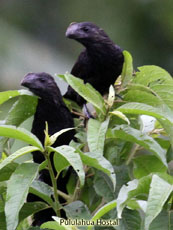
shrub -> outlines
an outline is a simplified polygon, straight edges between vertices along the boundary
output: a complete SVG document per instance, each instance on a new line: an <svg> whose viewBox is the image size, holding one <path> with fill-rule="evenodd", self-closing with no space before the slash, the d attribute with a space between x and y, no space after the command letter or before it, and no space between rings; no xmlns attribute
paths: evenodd
<svg viewBox="0 0 173 230"><path fill-rule="evenodd" d="M111 86L106 100L89 84L84 84L82 80L69 74L58 76L69 84L84 98L94 106L96 113L96 118L88 121L86 129L80 119L75 119L77 141L73 141L67 146L61 146L54 148L51 145L61 132L49 137L47 133L44 147L33 134L19 125L34 114L38 99L27 90L4 91L0 93L0 105L14 97L18 98L9 111L5 119L0 126L0 145L1 149L0 176L0 221L2 230L41 229L30 227L27 217L41 210L51 207L56 211L57 215L52 221L43 224L40 228L69 230L82 228L78 226L60 226L59 208L63 208L68 218L78 220L82 219L93 221L110 219L112 220L119 219L119 226L103 226L103 229L156 230L169 230L173 224L173 187L172 166L173 154L172 150L173 144L173 80L169 73L157 66L145 66L139 67L137 72L133 73L132 58L128 52L124 50L125 61L122 74L115 84L115 89ZM67 167L72 166L78 177L71 176L67 186L67 194L57 190L56 183L57 178L51 177L54 181L53 188L37 180L38 172L46 167L52 172L49 156L49 152L54 152L54 164L58 173L65 171ZM37 150L41 151L45 157L45 161L40 165L29 161L15 161L20 157ZM13 153L10 152L15 138L28 144ZM29 192L39 196L43 201L31 203L26 203L26 197ZM80 109L73 103L66 100L67 106L72 110L76 110L80 113ZM101 226L85 226L81 229L101 229ZM65 205L60 205L58 196L66 200Z"/></svg>

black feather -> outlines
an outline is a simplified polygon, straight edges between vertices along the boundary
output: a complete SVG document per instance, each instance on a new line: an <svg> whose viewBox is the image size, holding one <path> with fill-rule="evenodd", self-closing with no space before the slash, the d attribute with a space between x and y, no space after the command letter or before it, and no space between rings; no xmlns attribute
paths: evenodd
<svg viewBox="0 0 173 230"><path fill-rule="evenodd" d="M67 29L66 33L66 37L73 39L84 45L85 49L81 53L71 71L71 74L84 80L85 84L87 82L91 84L95 89L99 91L102 95L108 92L109 86L115 82L118 77L121 73L124 60L124 57L121 48L115 44L113 42L104 31L104 30L100 28L94 24L90 22L82 22L80 23L72 23ZM84 104L86 100L82 99L69 85L67 92L63 97L76 101L80 105Z"/></svg>

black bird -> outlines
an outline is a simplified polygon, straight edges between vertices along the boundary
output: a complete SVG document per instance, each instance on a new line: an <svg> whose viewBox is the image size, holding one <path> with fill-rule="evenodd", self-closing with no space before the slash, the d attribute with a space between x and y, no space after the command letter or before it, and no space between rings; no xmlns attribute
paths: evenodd
<svg viewBox="0 0 173 230"><path fill-rule="evenodd" d="M74 126L72 115L68 109L65 105L62 99L62 96L58 87L55 82L53 77L46 73L28 73L24 78L21 83L21 85L26 87L32 92L39 97L35 115L34 114L34 118L31 132L36 135L43 145L45 136L44 132L46 120L48 124L49 135L52 135L62 129L67 128L73 128ZM47 221L52 220L51 216L56 214L52 209L49 209L39 212L34 215L34 219L33 226L39 226L43 223ZM67 144L74 138L75 130L71 130L67 132L58 137L58 138L54 144L54 147ZM47 184L52 185L48 170L41 170L39 179ZM33 153L34 162L41 164L45 160L43 154L37 151ZM58 188L64 190L65 186L65 182L62 177L58 181ZM27 199L28 202L39 201L40 199L34 195L30 194ZM51 155L52 164L53 162L52 155Z"/></svg>
<svg viewBox="0 0 173 230"><path fill-rule="evenodd" d="M57 132L61 130L61 129L74 127L73 119L70 112L64 103L59 88L55 82L53 77L46 73L28 73L24 78L21 83L21 85L26 87L32 92L39 97L38 103L34 117L32 128L31 132L36 135L43 145L44 141L45 135L44 133L46 120L48 124L49 135L52 135ZM73 139L74 133L74 129L61 135L56 141L53 146L55 147L61 145L68 144ZM33 156L34 162L41 163L45 160L43 155L40 153L35 153L34 151Z"/></svg>
<svg viewBox="0 0 173 230"><path fill-rule="evenodd" d="M95 89L99 91L102 95L108 92L109 86L115 82L115 81L121 73L124 60L124 57L121 48L114 43L103 30L96 25L90 22L83 22L79 23L71 23L67 29L66 33L66 37L73 39L77 41L82 44L85 48L80 54L78 58L71 71L71 74L84 80L85 84L87 82L91 84ZM64 97L76 101L79 105L83 105L86 101L80 97L72 88L70 85Z"/></svg>

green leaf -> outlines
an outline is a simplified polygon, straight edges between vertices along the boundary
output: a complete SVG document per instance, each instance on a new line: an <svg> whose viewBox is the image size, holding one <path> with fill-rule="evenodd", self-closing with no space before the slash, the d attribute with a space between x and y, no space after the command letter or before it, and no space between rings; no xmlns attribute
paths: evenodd
<svg viewBox="0 0 173 230"><path fill-rule="evenodd" d="M167 172L167 168L159 159L154 156L150 155L143 155L138 157L137 157L133 160L134 164L134 168L133 171L134 176L138 179L145 176L149 175L151 173L157 172L161 172L165 173Z"/></svg>
<svg viewBox="0 0 173 230"><path fill-rule="evenodd" d="M8 180L13 172L14 172L18 165L17 163L11 163L7 165L2 169L0 169L0 182ZM1 164L0 162L0 168L1 166L2 162Z"/></svg>
<svg viewBox="0 0 173 230"><path fill-rule="evenodd" d="M162 84L162 85L171 81L172 81L172 77L171 76L167 71L162 68L158 66L152 65L145 65L147 66L138 67L139 71L140 72L136 72L136 76L133 81L133 83L141 84L147 86L154 86Z"/></svg>
<svg viewBox="0 0 173 230"><path fill-rule="evenodd" d="M11 163L12 162L16 159L20 157L21 156L26 155L24 154L30 153L36 151L40 150L39 149L39 148L31 146L28 146L24 147L18 150L12 154L0 163L0 170L4 167Z"/></svg>
<svg viewBox="0 0 173 230"><path fill-rule="evenodd" d="M102 174L104 173L98 171L96 175L95 174L94 183L94 188L96 192L99 196L104 197L104 200L107 202L109 202L115 199L116 198L115 195L115 191L114 193L115 188L112 185L112 183L108 176L106 174Z"/></svg>
<svg viewBox="0 0 173 230"><path fill-rule="evenodd" d="M66 105L70 111L74 110L80 113L82 113L82 108L75 102L69 99L63 98L63 100Z"/></svg>
<svg viewBox="0 0 173 230"><path fill-rule="evenodd" d="M53 202L51 198L51 197L53 194L52 188L50 186L43 182L38 180L34 180L36 181L33 181L30 187L29 192L41 198L49 204L53 206Z"/></svg>
<svg viewBox="0 0 173 230"><path fill-rule="evenodd" d="M70 165L69 161L65 160L67 159L62 156L63 155L58 154L54 154L53 159L55 168L58 173L59 173L63 170Z"/></svg>
<svg viewBox="0 0 173 230"><path fill-rule="evenodd" d="M49 221L41 225L41 229L42 228L57 230L77 230L79 229L75 226L71 226L63 224L62 221L64 221L64 219L58 217L54 217L52 218L56 221ZM66 219L65 221L67 221Z"/></svg>
<svg viewBox="0 0 173 230"><path fill-rule="evenodd" d="M139 212L134 210L125 209L123 213L122 218L120 221L120 223L119 228L116 229L120 230L118 229L123 230L145 230L141 227L142 223L141 217Z"/></svg>
<svg viewBox="0 0 173 230"><path fill-rule="evenodd" d="M170 212L169 215L169 227L171 228L168 228L172 230L173 226L173 212Z"/></svg>
<svg viewBox="0 0 173 230"><path fill-rule="evenodd" d="M171 222L169 219L169 213L168 211L163 209L161 213L153 220L149 228L149 230L170 230L172 229L171 225L170 221Z"/></svg>
<svg viewBox="0 0 173 230"><path fill-rule="evenodd" d="M138 184L137 185L137 180L135 180L128 182L126 187L126 184L125 186L124 184L120 190L117 200L117 204L118 218L121 218L121 215L127 201L129 199L128 194L129 192L134 190L136 189Z"/></svg>
<svg viewBox="0 0 173 230"><path fill-rule="evenodd" d="M109 118L103 122L102 123L94 119L89 119L88 126L87 138L88 144L91 153L92 152L97 152L101 154L99 155L103 155L104 145L106 131L107 131L109 123Z"/></svg>
<svg viewBox="0 0 173 230"><path fill-rule="evenodd" d="M125 163L123 164L118 166L114 166L114 170L116 174L116 192L115 190L116 197L117 197L121 187L125 184L130 180L129 173L129 168Z"/></svg>
<svg viewBox="0 0 173 230"><path fill-rule="evenodd" d="M127 51L123 51L124 59L124 61L122 73L122 87L127 87L125 86L129 84L128 83L132 80L133 76L132 77L133 73L133 62L131 54Z"/></svg>
<svg viewBox="0 0 173 230"><path fill-rule="evenodd" d="M89 220L91 219L91 215L90 212L88 208L83 202L79 201L75 201L71 203L65 206L64 205L64 209L68 218L75 219L82 219Z"/></svg>
<svg viewBox="0 0 173 230"><path fill-rule="evenodd" d="M40 165L39 163L39 171L40 171L46 168L48 164L48 161L47 160L43 161Z"/></svg>
<svg viewBox="0 0 173 230"><path fill-rule="evenodd" d="M22 221L26 218L34 214L35 213L45 209L49 207L46 203L39 201L35 202L29 202L24 204L20 211L19 216L19 224Z"/></svg>
<svg viewBox="0 0 173 230"><path fill-rule="evenodd" d="M89 208L90 212L94 212L98 207L102 201L102 197L101 197L96 193L93 185L94 183L93 184L93 179L94 177L92 176L90 177L86 177L86 181L81 193L80 198L80 200L84 202L87 206ZM95 170L91 169L91 170L87 172L89 173L86 175L91 175L90 172L93 173L94 173ZM74 191L73 189L73 192L71 193L73 196Z"/></svg>
<svg viewBox="0 0 173 230"><path fill-rule="evenodd" d="M117 204L116 200L114 200L110 202L101 207L94 215L91 220L96 221L94 220L100 219L100 218L111 210L115 208L117 205Z"/></svg>
<svg viewBox="0 0 173 230"><path fill-rule="evenodd" d="M113 188L115 189L116 183L116 179L113 167L108 160L98 153L97 152L93 153L85 153L79 152L81 158L83 163L87 165L95 168L107 174L110 178L113 184Z"/></svg>
<svg viewBox="0 0 173 230"><path fill-rule="evenodd" d="M113 103L114 105L115 95L115 90L113 86L111 85L109 89L108 100L107 98L107 103L109 107L112 107Z"/></svg>
<svg viewBox="0 0 173 230"><path fill-rule="evenodd" d="M121 112L116 110L117 111L113 111L109 113L113 115L114 115L120 118L128 123L129 126L130 124L130 122L128 118Z"/></svg>
<svg viewBox="0 0 173 230"><path fill-rule="evenodd" d="M15 102L10 110L7 115L4 122L5 125L13 125L18 126L27 119L32 116L35 112L36 107L37 103L37 97L33 96L23 95L24 96L20 96L18 100ZM1 137L0 140L0 148L2 152L4 148L4 144L8 141L8 138L6 137Z"/></svg>
<svg viewBox="0 0 173 230"><path fill-rule="evenodd" d="M84 144L88 143L87 142L87 136L85 131L81 130L79 132L75 134L75 137L78 139L79 143Z"/></svg>
<svg viewBox="0 0 173 230"><path fill-rule="evenodd" d="M65 76L61 74L55 74L55 76L60 78L62 80L66 82L67 82Z"/></svg>
<svg viewBox="0 0 173 230"><path fill-rule="evenodd" d="M167 168L166 157L166 151L163 149L161 147L153 138L142 132L127 125L120 125L118 126L112 130L113 135L112 136L112 137L121 139L127 141L136 143L153 153L156 157L160 159Z"/></svg>
<svg viewBox="0 0 173 230"><path fill-rule="evenodd" d="M30 91L26 90L10 90L12 91L8 91L0 92L0 104L2 104L8 100L14 97L22 95L33 95Z"/></svg>
<svg viewBox="0 0 173 230"><path fill-rule="evenodd" d="M2 196L0 196L0 226L2 230L6 230L7 229L6 226L6 219L4 210L5 202L3 198L2 200ZM0 191L2 188L2 183L0 183L0 189L1 187ZM5 195L5 190L4 193ZM1 190L0 193L1 194ZM3 183L4 185L4 182Z"/></svg>
<svg viewBox="0 0 173 230"><path fill-rule="evenodd" d="M170 142L173 148L173 113L166 105L161 108L155 108L151 106L145 104L139 103L135 103L131 102L133 103L128 103L124 105L119 107L117 110L122 112L125 113L130 114L147 115L155 117L161 124L162 125L169 136L170 138Z"/></svg>
<svg viewBox="0 0 173 230"><path fill-rule="evenodd" d="M147 208L146 212L145 221L144 226L145 224L145 230L149 230L149 227L151 223L161 211L166 201L173 190L173 185L170 184L165 181L158 176L157 175L153 175L150 187L149 195L147 204Z"/></svg>
<svg viewBox="0 0 173 230"><path fill-rule="evenodd" d="M26 199L28 193L29 187L36 176L38 172L38 165L34 163L24 163L18 166L18 167L12 175L9 181L8 180L7 194L5 208L6 221L7 225L7 230L15 230L17 226L18 222L19 212L23 205Z"/></svg>
<svg viewBox="0 0 173 230"><path fill-rule="evenodd" d="M172 118L173 113L166 105L160 108L156 108L142 103L138 103L130 102L132 103L128 103L121 106L116 110L121 111L128 114L134 114L143 115L141 114L152 116L156 118L156 119L163 120L163 121L166 120L171 123L173 123L173 116Z"/></svg>
<svg viewBox="0 0 173 230"><path fill-rule="evenodd" d="M102 97L99 92L94 89L89 83L84 84L83 80L82 80L79 78L72 76L74 75L68 74L66 74L64 75L67 82L76 92L86 100L91 103L98 109L99 109L101 113L105 114L106 112L106 110L103 98Z"/></svg>
<svg viewBox="0 0 173 230"><path fill-rule="evenodd" d="M6 193L7 183L7 181L2 181L4 182L0 182L0 194L2 195ZM1 199L0 202L0 213L2 210Z"/></svg>
<svg viewBox="0 0 173 230"><path fill-rule="evenodd" d="M1 125L0 128L0 136L4 136L6 137L18 139L23 141L34 146L39 148L42 152L44 150L42 145L38 138L30 132L23 128L18 128L14 126L8 125Z"/></svg>
<svg viewBox="0 0 173 230"><path fill-rule="evenodd" d="M127 202L127 206L128 208L133 210L137 210L141 209L142 211L146 211L147 202L143 200L139 200L133 199L135 200L132 199Z"/></svg>
<svg viewBox="0 0 173 230"><path fill-rule="evenodd" d="M148 196L151 181L152 177L151 175L144 177L138 180L129 181L127 184L128 185L123 185L119 192L117 200L117 206L118 218L121 218L121 215L124 208L127 204L129 200L138 196L139 198L141 195L143 199L143 195L145 198L147 194Z"/></svg>
<svg viewBox="0 0 173 230"><path fill-rule="evenodd" d="M0 220L1 226L1 230L6 230L6 226L5 217L5 213L3 212L4 213L0 213Z"/></svg>
<svg viewBox="0 0 173 230"><path fill-rule="evenodd" d="M131 86L127 93L124 95L123 100L129 102L133 102L144 103L148 105L150 105L154 107L161 107L163 103L160 99L153 95L152 92L150 92L146 91L146 87L139 86L136 85L134 86L135 85Z"/></svg>
<svg viewBox="0 0 173 230"><path fill-rule="evenodd" d="M69 163L74 169L79 177L80 182L80 186L82 186L84 185L85 175L82 162L79 154L75 152L75 149L73 147L65 145L62 146L54 148L52 147L47 147L48 151L55 152L57 154L59 154L66 159Z"/></svg>
<svg viewBox="0 0 173 230"><path fill-rule="evenodd" d="M6 230L7 228L6 227L5 214L4 212L0 212L0 220L1 226L1 230Z"/></svg>
<svg viewBox="0 0 173 230"><path fill-rule="evenodd" d="M45 124L45 128L44 133L45 137L44 142L44 146L48 146L51 145L50 138L48 132L48 124L46 120Z"/></svg>
<svg viewBox="0 0 173 230"><path fill-rule="evenodd" d="M8 125L13 125L18 126L23 122L34 114L36 109L38 98L34 96L33 96L24 95L19 97L18 101L15 102L10 111L9 111L7 116L5 120L5 124Z"/></svg>
<svg viewBox="0 0 173 230"><path fill-rule="evenodd" d="M171 76L168 72L161 68L157 66L151 66L153 65L149 66L143 66L138 68L140 72L136 72L136 77L133 78L132 85L129 85L127 92L125 95L124 100L127 101L131 101L140 102L154 106L159 106L165 103L168 106L172 109L173 107L173 81Z"/></svg>
<svg viewBox="0 0 173 230"><path fill-rule="evenodd" d="M26 230L47 230L47 229L43 229L39 227L30 227L29 229ZM17 229L17 230L21 230L21 229ZM22 229L23 230L23 229ZM24 230L25 230L25 229Z"/></svg>
<svg viewBox="0 0 173 230"><path fill-rule="evenodd" d="M71 230L71 228L66 228L65 226L61 226L58 222L53 221L49 221L41 225L41 230L43 228L44 229L59 230Z"/></svg>
<svg viewBox="0 0 173 230"><path fill-rule="evenodd" d="M50 145L53 145L59 136L66 132L67 132L74 129L75 128L65 128L67 129L63 129L57 132L51 136L50 137Z"/></svg>

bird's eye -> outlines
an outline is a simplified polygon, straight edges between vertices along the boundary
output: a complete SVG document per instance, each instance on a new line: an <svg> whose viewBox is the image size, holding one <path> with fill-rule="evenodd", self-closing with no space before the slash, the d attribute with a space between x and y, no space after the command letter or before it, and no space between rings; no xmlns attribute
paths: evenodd
<svg viewBox="0 0 173 230"><path fill-rule="evenodd" d="M83 30L84 32L88 32L89 29L87 27L83 27Z"/></svg>
<svg viewBox="0 0 173 230"><path fill-rule="evenodd" d="M40 82L45 82L45 79L44 78L40 78Z"/></svg>

